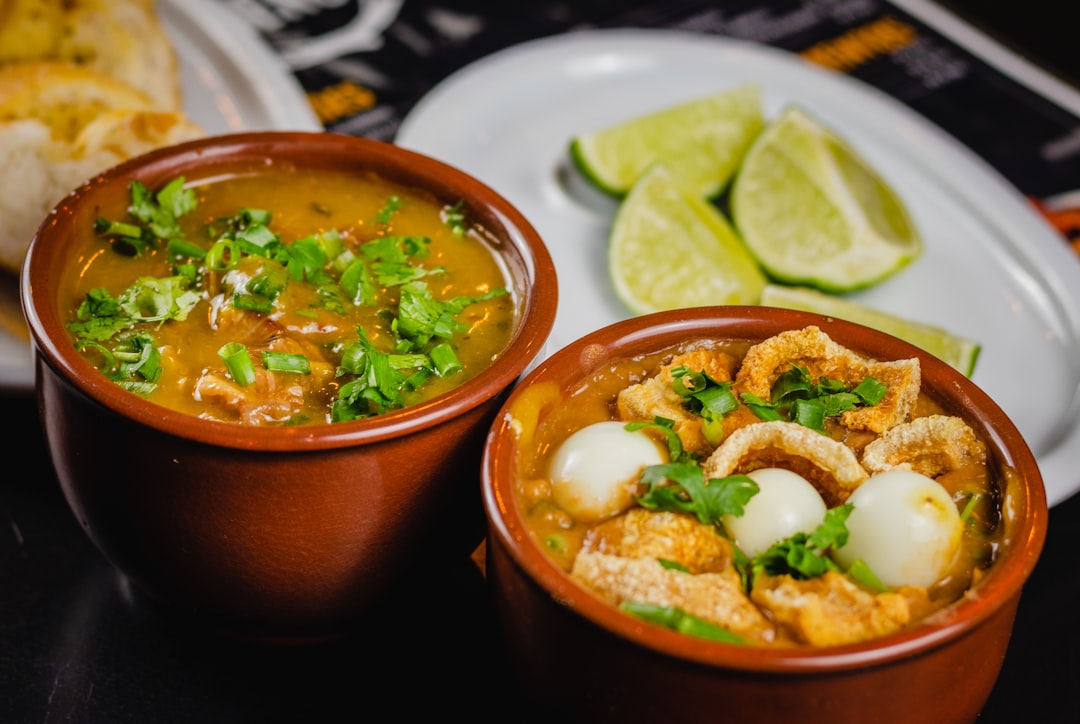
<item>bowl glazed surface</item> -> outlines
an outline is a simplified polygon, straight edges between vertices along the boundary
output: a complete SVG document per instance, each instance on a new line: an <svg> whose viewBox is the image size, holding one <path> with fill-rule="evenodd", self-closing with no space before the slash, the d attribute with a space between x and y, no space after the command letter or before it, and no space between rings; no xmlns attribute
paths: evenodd
<svg viewBox="0 0 1080 724"><path fill-rule="evenodd" d="M802 312L760 307L720 307L657 313L617 323L584 337L543 360L513 391L488 437L482 473L484 501L489 523L487 573L501 629L522 686L543 712L574 713L580 721L640 722L667 721L811 722L973 722L989 695L1005 657L1019 597L1041 551L1047 524L1046 498L1036 461L1015 427L990 397L954 369L901 340L851 323ZM865 642L841 646L767 648L721 643L677 633L636 619L601 601L557 566L525 528L516 490L517 459L531 451L518 437L522 422L512 415L515 402L543 384L565 391L614 359L644 355L692 339L733 339L756 342L813 323L841 345L881 361L917 357L922 365L922 387L949 412L963 416L988 445L990 465L1000 473L1005 486L1003 507L1004 545L985 577L962 599L906 630Z"/></svg>
<svg viewBox="0 0 1080 724"><path fill-rule="evenodd" d="M363 612L419 556L468 553L483 537L483 515L478 488L478 466L485 433L512 384L542 351L554 320L558 289L553 264L542 241L527 220L501 196L472 177L435 160L386 143L330 133L268 132L204 138L141 156L93 178L54 208L33 240L21 280L22 298L32 337L38 403L51 456L63 491L80 524L105 555L141 588L169 606L198 615L239 636L287 640L338 636L354 625ZM81 259L71 253L68 240L104 206L127 198L129 183L136 178L153 189L180 175L192 180L237 172L276 173L286 184L292 168L371 171L395 182L427 190L448 204L463 200L477 222L490 231L518 302L518 324L507 348L481 373L435 399L368 419L332 424L266 428L207 420L169 410L122 390L77 353L65 330L58 287Z"/></svg>

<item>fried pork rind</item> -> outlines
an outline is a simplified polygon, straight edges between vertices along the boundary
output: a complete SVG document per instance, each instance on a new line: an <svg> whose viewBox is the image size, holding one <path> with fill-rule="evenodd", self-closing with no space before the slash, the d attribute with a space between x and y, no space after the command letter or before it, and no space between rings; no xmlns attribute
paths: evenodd
<svg viewBox="0 0 1080 724"><path fill-rule="evenodd" d="M893 427L865 447L861 463L870 474L895 469L910 470L934 478L962 467L986 463L986 448L967 423L958 417L943 415L930 415Z"/></svg>
<svg viewBox="0 0 1080 724"><path fill-rule="evenodd" d="M921 386L921 369L917 358L886 362L881 362L858 354L835 342L817 326L809 326L803 329L782 332L754 346L748 351L736 376L736 383L740 390L752 393L766 400L770 399L772 386L780 376L795 366L807 369L813 378L825 377L842 381L851 388L870 375L888 387L885 397L876 405L843 412L839 421L851 430L867 430L880 433L910 418Z"/></svg>
<svg viewBox="0 0 1080 724"><path fill-rule="evenodd" d="M773 467L785 468L801 475L814 485L830 508L840 504L870 476L848 446L821 433L793 422L783 421L766 421L747 425L731 433L701 466L706 479L721 478L736 474L743 474L757 469Z"/></svg>
<svg viewBox="0 0 1080 724"><path fill-rule="evenodd" d="M820 577L799 581L789 576L759 576L749 598L767 613L785 632L799 642L817 646L843 645L895 632L928 611L930 606L925 589L911 587L875 594L860 588L841 573L830 571Z"/></svg>
<svg viewBox="0 0 1080 724"><path fill-rule="evenodd" d="M701 523L691 516L669 512L655 512L638 508L603 523L590 532L574 562L571 575L606 601L617 606L624 600L680 609L758 643L769 643L774 637L773 627L743 591L740 577L732 566L733 556L731 544L711 526ZM680 563L687 571L665 568L659 560Z"/></svg>
<svg viewBox="0 0 1080 724"><path fill-rule="evenodd" d="M634 508L591 529L583 542L583 551L599 553L627 558L662 559L678 563L694 573L721 571L731 566L734 558L731 543L713 527L702 523L692 516L671 512L656 512L641 508Z"/></svg>
<svg viewBox="0 0 1080 724"><path fill-rule="evenodd" d="M614 606L626 601L678 608L705 621L722 627L740 636L750 643L766 644L775 641L775 628L744 593L738 573L732 568L719 573L692 574L663 567L656 559L638 559L583 552L576 557L571 575L601 598Z"/></svg>
<svg viewBox="0 0 1080 724"><path fill-rule="evenodd" d="M649 421L658 416L673 420L675 424L674 428L685 450L693 453L708 454L715 446L702 433L702 419L683 407L681 396L673 389L673 369L684 366L695 372L704 372L718 382L731 381L738 361L729 354L716 350L701 348L680 354L661 367L656 375L642 382L623 389L618 395L617 403L620 419L627 421Z"/></svg>

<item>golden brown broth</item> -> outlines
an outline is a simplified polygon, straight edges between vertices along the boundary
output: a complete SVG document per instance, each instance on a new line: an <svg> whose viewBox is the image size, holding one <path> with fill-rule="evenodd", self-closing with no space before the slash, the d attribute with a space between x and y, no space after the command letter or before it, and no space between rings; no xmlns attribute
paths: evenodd
<svg viewBox="0 0 1080 724"><path fill-rule="evenodd" d="M560 568L569 571L588 531L595 524L578 522L552 500L548 471L551 459L562 442L573 432L595 422L619 419L614 402L619 391L654 374L657 369L688 344L635 358L609 361L572 389L558 390L553 386L531 390L516 401L512 414L524 424L518 438L518 503L530 534ZM927 592L935 609L957 600L991 564L1002 534L999 489L992 471L984 464L948 472L938 479L960 504L975 492L984 494L972 514L972 522L966 527L955 568ZM913 415L918 416L949 412L926 394L920 394ZM709 342L712 347L726 351L741 359L750 345L744 341ZM866 445L872 437L857 433L862 439L844 441L857 447ZM834 437L843 437L839 430L830 430Z"/></svg>
<svg viewBox="0 0 1080 724"><path fill-rule="evenodd" d="M409 406L444 393L485 369L506 347L515 327L519 302L499 256L485 239L487 232L474 225L466 236L455 235L442 216L448 206L422 191L392 184L372 174L293 170L285 174L257 174L228 177L197 187L198 207L180 219L188 240L207 248L213 243L204 230L207 223L246 208L266 209L274 214L269 226L286 243L331 229L339 230L349 249L382 235L429 237L429 255L412 263L431 269L443 266L445 273L423 277L435 299L446 300L459 296L476 297L501 287L510 293L468 306L457 318L468 327L451 340L464 369L443 379L433 374L429 382L406 398ZM393 339L386 308L397 303L397 288L383 288L378 305L351 307L345 315L318 307L314 286L292 282L279 299L272 316L248 313L215 316L212 302L204 297L184 322L171 321L154 330L156 345L162 348L166 364L158 386L148 399L164 406L200 416L231 421L242 420L236 402L220 398L199 400L194 393L195 382L207 371L223 373L224 367L217 350L229 340L248 344L258 368L258 350L269 348L303 351L312 361L315 374L272 373L270 382L257 382L258 395L294 400L302 392L305 402L288 414L288 424L325 422L342 380L333 374L340 358L338 344L357 340L356 328L361 325L379 348L389 352ZM113 252L99 242L98 250L90 258L65 304L73 312L91 288L104 287L115 297L139 276L165 277L172 273L163 248L136 259ZM402 201L389 226L376 224L375 217L393 195ZM124 209L102 209L99 215L111 219L124 219Z"/></svg>

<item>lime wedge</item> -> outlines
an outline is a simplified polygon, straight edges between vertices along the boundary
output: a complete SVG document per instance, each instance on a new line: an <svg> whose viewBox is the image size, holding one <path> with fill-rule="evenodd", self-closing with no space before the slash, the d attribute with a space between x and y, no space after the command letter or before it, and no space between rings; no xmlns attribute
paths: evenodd
<svg viewBox="0 0 1080 724"><path fill-rule="evenodd" d="M639 314L668 309L727 304L757 304L766 279L725 218L713 204L683 186L666 166L658 164L647 171L634 185L616 212L609 240L608 252L609 270L617 296L632 312Z"/></svg>
<svg viewBox="0 0 1080 724"><path fill-rule="evenodd" d="M750 144L764 126L759 89L754 85L745 85L720 93L697 99L630 119L622 123L596 132L579 135L571 140L569 151L575 166L594 185L616 197L624 196L637 179L655 162L662 162L679 178L686 188L705 197L715 196L725 187Z"/></svg>
<svg viewBox="0 0 1080 724"><path fill-rule="evenodd" d="M902 200L881 176L846 141L803 110L790 105L773 118L751 146L733 180L730 199L731 218L747 246L772 280L840 293L867 287L891 276L920 255L923 247L921 238Z"/></svg>
<svg viewBox="0 0 1080 724"><path fill-rule="evenodd" d="M980 344L936 326L901 318L860 304L848 298L834 296L807 287L791 287L769 284L762 290L761 305L808 311L864 325L895 336L921 348L946 362L968 377L972 376L981 348Z"/></svg>

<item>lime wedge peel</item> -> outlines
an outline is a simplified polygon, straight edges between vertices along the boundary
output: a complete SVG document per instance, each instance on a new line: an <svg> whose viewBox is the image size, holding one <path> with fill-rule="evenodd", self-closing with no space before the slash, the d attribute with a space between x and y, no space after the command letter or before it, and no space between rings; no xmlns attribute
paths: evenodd
<svg viewBox="0 0 1080 724"><path fill-rule="evenodd" d="M683 186L664 164L656 164L640 178L617 210L609 240L609 270L616 295L636 315L660 310L722 304L757 304L766 279L725 218L713 204Z"/></svg>
<svg viewBox="0 0 1080 724"><path fill-rule="evenodd" d="M625 122L570 139L569 155L578 171L597 187L616 197L623 197L643 173L656 162L663 162L688 189L707 198L715 197L725 188L748 148L765 126L759 88L755 85L745 85L635 117Z"/></svg>
<svg viewBox="0 0 1080 724"><path fill-rule="evenodd" d="M761 305L812 312L860 324L885 332L915 345L946 362L968 377L972 375L981 350L981 344L936 326L892 315L859 303L846 297L838 297L810 288L768 284L762 290Z"/></svg>
<svg viewBox="0 0 1080 724"><path fill-rule="evenodd" d="M790 104L772 119L751 146L732 181L730 211L733 224L765 272L775 281L818 288L824 291L843 293L869 287L895 274L919 256L924 246L921 237L898 194L845 140L802 109Z"/></svg>

